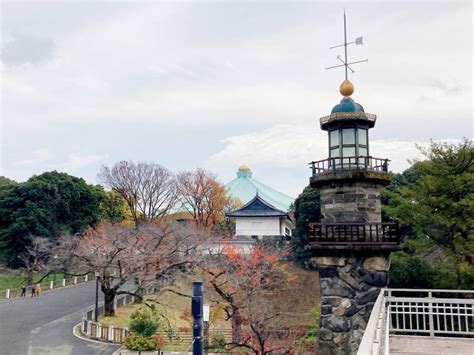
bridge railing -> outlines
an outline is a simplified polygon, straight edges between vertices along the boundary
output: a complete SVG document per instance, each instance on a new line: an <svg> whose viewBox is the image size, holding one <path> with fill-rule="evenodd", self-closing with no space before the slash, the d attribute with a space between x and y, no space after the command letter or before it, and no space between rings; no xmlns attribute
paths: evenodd
<svg viewBox="0 0 474 355"><path fill-rule="evenodd" d="M389 354L389 335L395 335L434 336L474 338L474 290L410 289L383 289L378 296L358 350L358 355L372 355Z"/></svg>

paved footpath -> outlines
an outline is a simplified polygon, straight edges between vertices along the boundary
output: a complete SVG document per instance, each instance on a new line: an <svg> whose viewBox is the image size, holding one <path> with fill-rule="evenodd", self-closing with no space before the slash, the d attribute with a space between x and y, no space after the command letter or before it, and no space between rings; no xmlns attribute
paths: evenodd
<svg viewBox="0 0 474 355"><path fill-rule="evenodd" d="M81 321L83 310L95 302L95 283L88 283L59 289L42 294L38 299L29 297L0 302L0 355L93 355L97 354L104 355L111 355L119 346L90 342L82 340L73 335L72 328Z"/></svg>

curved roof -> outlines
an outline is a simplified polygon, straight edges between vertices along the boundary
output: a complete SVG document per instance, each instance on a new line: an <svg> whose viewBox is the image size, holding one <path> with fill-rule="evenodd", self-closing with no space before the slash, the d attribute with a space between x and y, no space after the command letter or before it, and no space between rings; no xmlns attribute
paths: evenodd
<svg viewBox="0 0 474 355"><path fill-rule="evenodd" d="M237 177L225 185L226 188L231 197L239 200L243 203L246 204L253 199L257 194L265 201L279 210L287 212L290 206L294 201L295 199L268 186L258 181L252 177L253 173L246 165L244 169L238 168Z"/></svg>
<svg viewBox="0 0 474 355"><path fill-rule="evenodd" d="M231 217L287 217L288 213L277 209L273 206L265 201L257 194L252 200L239 209L226 213L226 216Z"/></svg>
<svg viewBox="0 0 474 355"><path fill-rule="evenodd" d="M354 101L352 98L348 97L344 97L341 101L341 102L332 108L331 115L332 113L347 112L364 112L364 110L362 106Z"/></svg>

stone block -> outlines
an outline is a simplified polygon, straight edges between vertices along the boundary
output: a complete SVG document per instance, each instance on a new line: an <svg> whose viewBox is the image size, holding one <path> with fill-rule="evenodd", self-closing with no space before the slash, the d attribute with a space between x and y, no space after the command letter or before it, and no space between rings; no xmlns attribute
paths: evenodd
<svg viewBox="0 0 474 355"><path fill-rule="evenodd" d="M341 303L341 307L342 306L347 309L347 308L351 307L352 303L349 299L343 299Z"/></svg>
<svg viewBox="0 0 474 355"><path fill-rule="evenodd" d="M372 258L367 258L363 263L363 267L365 270L373 272L374 271L388 271L389 269L389 262L388 258L380 257L370 257Z"/></svg>
<svg viewBox="0 0 474 355"><path fill-rule="evenodd" d="M352 305L351 307L346 310L345 315L347 317L351 317L361 311L362 308L355 306L357 305Z"/></svg>
<svg viewBox="0 0 474 355"><path fill-rule="evenodd" d="M360 295L358 295L355 299L356 304L360 306L361 305L365 305L372 302L373 304L379 295L380 289L374 289L376 290L369 291Z"/></svg>
<svg viewBox="0 0 474 355"><path fill-rule="evenodd" d="M369 285L375 286L382 287L386 286L388 283L388 277L387 272L383 271L379 272L371 272L367 274L363 277L363 281Z"/></svg>
<svg viewBox="0 0 474 355"><path fill-rule="evenodd" d="M319 339L325 341L329 341L333 339L333 331L332 333L329 329L322 328L319 332Z"/></svg>
<svg viewBox="0 0 474 355"><path fill-rule="evenodd" d="M320 267L319 270L319 274L320 278L331 278L336 276L337 275L337 271L336 267L330 266L326 266L328 267Z"/></svg>
<svg viewBox="0 0 474 355"><path fill-rule="evenodd" d="M341 306L338 307L333 309L332 312L332 314L339 317L344 315L346 312L346 308L341 305Z"/></svg>
<svg viewBox="0 0 474 355"><path fill-rule="evenodd" d="M331 314L332 312L333 307L329 305L322 305L321 308L321 315Z"/></svg>
<svg viewBox="0 0 474 355"><path fill-rule="evenodd" d="M348 336L348 334L346 333L341 333L339 334L338 334L333 338L333 342L337 345L338 345L344 341Z"/></svg>
<svg viewBox="0 0 474 355"><path fill-rule="evenodd" d="M337 278L331 279L321 279L321 292L322 296L332 296L347 297L351 298L355 295L355 291L350 287Z"/></svg>
<svg viewBox="0 0 474 355"><path fill-rule="evenodd" d="M336 307L340 305L342 299L339 297L323 297L321 301L321 304L324 305L330 305L334 307Z"/></svg>
<svg viewBox="0 0 474 355"><path fill-rule="evenodd" d="M346 260L346 258L340 257L316 257L310 259L315 261L313 262L321 266L345 266Z"/></svg>
<svg viewBox="0 0 474 355"><path fill-rule="evenodd" d="M356 290L360 288L360 283L355 279L348 274L344 272L339 272L339 278Z"/></svg>
<svg viewBox="0 0 474 355"><path fill-rule="evenodd" d="M350 331L352 324L352 320L350 319L339 317L331 316L327 316L329 317L322 317L321 320L321 326L334 332L346 332Z"/></svg>

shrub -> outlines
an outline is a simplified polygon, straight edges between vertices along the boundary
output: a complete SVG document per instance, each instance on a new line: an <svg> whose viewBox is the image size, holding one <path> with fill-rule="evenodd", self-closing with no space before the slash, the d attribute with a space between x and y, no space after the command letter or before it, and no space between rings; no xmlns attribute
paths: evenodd
<svg viewBox="0 0 474 355"><path fill-rule="evenodd" d="M318 339L319 331L319 322L321 314L320 310L320 306L317 306L312 309L310 314L311 324L306 330L303 336L297 341L297 345L299 345L306 349L313 348L316 344Z"/></svg>
<svg viewBox="0 0 474 355"><path fill-rule="evenodd" d="M145 309L139 309L131 315L131 320L129 326L130 332L141 335L145 337L150 337L155 334L159 326L159 322L157 321L155 316L152 311Z"/></svg>
<svg viewBox="0 0 474 355"><path fill-rule="evenodd" d="M209 349L215 351L224 351L227 343L225 338L224 335L220 334L218 334L214 336L213 337L210 344Z"/></svg>
<svg viewBox="0 0 474 355"><path fill-rule="evenodd" d="M128 349L142 351L154 350L158 347L157 341L153 338L148 337L138 334L134 333L130 333L126 338L124 344Z"/></svg>

